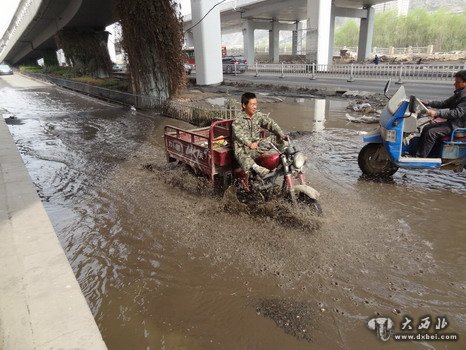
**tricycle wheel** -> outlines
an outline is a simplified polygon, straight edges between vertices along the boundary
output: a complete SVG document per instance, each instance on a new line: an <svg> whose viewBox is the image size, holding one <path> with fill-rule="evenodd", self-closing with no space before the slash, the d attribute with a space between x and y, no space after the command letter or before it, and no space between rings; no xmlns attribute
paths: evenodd
<svg viewBox="0 0 466 350"><path fill-rule="evenodd" d="M322 215L322 209L320 203L315 199L310 197L305 193L301 192L296 199L297 203L299 204L303 204L309 207L313 213L318 215Z"/></svg>
<svg viewBox="0 0 466 350"><path fill-rule="evenodd" d="M388 177L394 174L398 169L396 165L392 163L383 145L378 143L369 143L363 147L359 153L358 160L358 164L363 173L368 176L373 177Z"/></svg>

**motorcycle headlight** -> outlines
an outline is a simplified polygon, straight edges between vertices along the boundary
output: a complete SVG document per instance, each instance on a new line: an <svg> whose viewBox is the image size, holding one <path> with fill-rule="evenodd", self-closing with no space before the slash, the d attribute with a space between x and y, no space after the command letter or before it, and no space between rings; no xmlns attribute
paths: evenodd
<svg viewBox="0 0 466 350"><path fill-rule="evenodd" d="M293 163L294 167L298 168L298 169L302 167L305 164L306 160L306 156L301 152L297 152L296 154L295 152L293 159Z"/></svg>

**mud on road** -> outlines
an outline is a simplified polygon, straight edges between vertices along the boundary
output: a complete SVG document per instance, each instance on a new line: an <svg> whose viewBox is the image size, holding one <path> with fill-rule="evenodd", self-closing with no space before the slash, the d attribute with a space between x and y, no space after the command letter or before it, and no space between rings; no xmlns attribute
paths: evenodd
<svg viewBox="0 0 466 350"><path fill-rule="evenodd" d="M310 184L320 192L324 218L306 216L274 217L275 210L253 212L225 208L225 199L217 194L203 181L182 170L167 168L162 139L163 125L187 125L161 116L150 117L50 87L30 89L2 90L0 105L18 118L10 128L104 337L110 348L263 349L330 349L377 348L381 343L367 327L367 320L374 316L389 316L398 325L406 314L416 319L427 314L434 316L446 315L450 323L449 331L466 335L464 263L466 247L464 241L466 179L463 174L399 171L389 183L368 182L362 179L356 162L362 132L369 130L370 126L348 124L344 116L347 102L285 98L279 103L265 103L260 107L271 114L285 129L294 133L298 145L308 156L307 172ZM386 343L388 349L413 348L460 349L465 343Z"/></svg>

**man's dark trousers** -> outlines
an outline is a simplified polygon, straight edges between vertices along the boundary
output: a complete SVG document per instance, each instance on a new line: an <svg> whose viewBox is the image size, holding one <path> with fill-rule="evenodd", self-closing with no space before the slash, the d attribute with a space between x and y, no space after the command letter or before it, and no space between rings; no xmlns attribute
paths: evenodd
<svg viewBox="0 0 466 350"><path fill-rule="evenodd" d="M417 151L417 157L426 158L432 150L436 142L440 137L450 135L452 131L451 124L447 121L448 122L434 123L425 126L422 131L419 142L419 147Z"/></svg>

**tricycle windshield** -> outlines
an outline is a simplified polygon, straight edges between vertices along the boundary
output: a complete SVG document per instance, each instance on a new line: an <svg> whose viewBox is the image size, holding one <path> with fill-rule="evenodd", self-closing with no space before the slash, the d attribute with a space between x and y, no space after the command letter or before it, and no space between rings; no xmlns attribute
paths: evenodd
<svg viewBox="0 0 466 350"><path fill-rule="evenodd" d="M400 105L405 99L406 101L406 95L404 86L401 86L397 91L390 99L387 105L388 110L391 114L395 114L395 113Z"/></svg>

